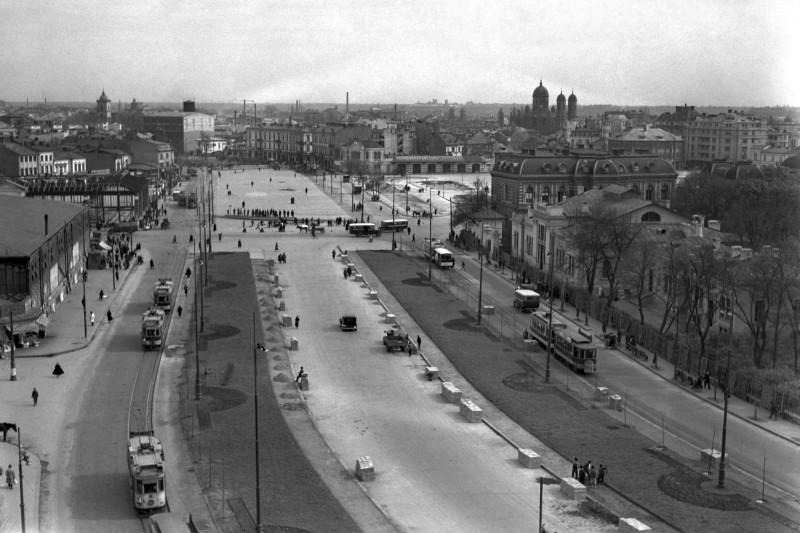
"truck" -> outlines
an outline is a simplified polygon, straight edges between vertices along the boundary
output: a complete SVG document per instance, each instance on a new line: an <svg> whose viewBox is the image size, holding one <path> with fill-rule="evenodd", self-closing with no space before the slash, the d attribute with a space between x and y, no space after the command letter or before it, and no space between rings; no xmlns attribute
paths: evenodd
<svg viewBox="0 0 800 533"><path fill-rule="evenodd" d="M164 311L165 312L170 312L172 305L172 299L174 288L174 283L171 278L159 278L154 284L154 303L155 307Z"/></svg>
<svg viewBox="0 0 800 533"><path fill-rule="evenodd" d="M404 351L408 349L409 345L408 336L394 329L385 330L385 334L383 337L383 343L387 351L387 352L398 351Z"/></svg>
<svg viewBox="0 0 800 533"><path fill-rule="evenodd" d="M156 348L162 346L164 335L165 313L160 309L148 309L142 316L141 328L142 336L142 344L145 349Z"/></svg>
<svg viewBox="0 0 800 533"><path fill-rule="evenodd" d="M523 312L532 312L538 309L540 302L540 294L530 289L517 288L514 292L514 296L513 307Z"/></svg>

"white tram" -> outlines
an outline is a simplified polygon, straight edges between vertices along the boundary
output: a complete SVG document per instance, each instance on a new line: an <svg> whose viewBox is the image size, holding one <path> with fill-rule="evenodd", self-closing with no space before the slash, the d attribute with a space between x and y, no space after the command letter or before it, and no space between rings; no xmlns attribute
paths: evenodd
<svg viewBox="0 0 800 533"><path fill-rule="evenodd" d="M160 440L154 436L153 431L144 431L142 432L130 432L128 443L128 463L134 506L139 513L149 513L162 510L167 506L165 484L164 452Z"/></svg>
<svg viewBox="0 0 800 533"><path fill-rule="evenodd" d="M551 324L549 312L538 311L533 313L526 334L535 339L545 347L548 342L548 327L552 353L574 371L588 374L597 372L597 345L594 341L591 329L575 325L569 321L563 321L553 318Z"/></svg>

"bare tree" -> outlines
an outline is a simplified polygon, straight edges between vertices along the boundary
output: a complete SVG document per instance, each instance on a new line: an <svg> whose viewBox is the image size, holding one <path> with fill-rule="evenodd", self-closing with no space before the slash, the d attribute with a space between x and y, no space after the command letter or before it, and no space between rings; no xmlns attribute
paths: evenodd
<svg viewBox="0 0 800 533"><path fill-rule="evenodd" d="M645 323L644 309L645 297L653 292L652 285L654 275L653 270L664 246L651 238L650 232L643 231L632 244L628 253L628 260L623 264L622 275L626 286L631 288L637 303L640 325Z"/></svg>

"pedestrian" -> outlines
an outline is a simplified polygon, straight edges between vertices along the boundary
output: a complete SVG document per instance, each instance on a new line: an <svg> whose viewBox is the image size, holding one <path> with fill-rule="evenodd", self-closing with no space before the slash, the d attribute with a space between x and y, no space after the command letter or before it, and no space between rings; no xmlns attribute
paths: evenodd
<svg viewBox="0 0 800 533"><path fill-rule="evenodd" d="M572 471L571 476L576 479L578 478L578 474L579 466L578 459L579 458L575 457L574 458L572 466Z"/></svg>
<svg viewBox="0 0 800 533"><path fill-rule="evenodd" d="M113 319L112 313L110 309L108 309L107 312L107 319L109 323L114 320Z"/></svg>
<svg viewBox="0 0 800 533"><path fill-rule="evenodd" d="M304 371L304 367L302 365L296 377L296 378L295 382L299 382L302 378L307 377L307 375Z"/></svg>
<svg viewBox="0 0 800 533"><path fill-rule="evenodd" d="M777 419L777 407L774 400L771 400L770 404L769 405L769 419Z"/></svg>
<svg viewBox="0 0 800 533"><path fill-rule="evenodd" d="M218 241L222 242L221 241L222 237L222 233L219 233L218 236Z"/></svg>
<svg viewBox="0 0 800 533"><path fill-rule="evenodd" d="M421 338L418 334L416 339L417 343L417 347L420 351L421 349Z"/></svg>
<svg viewBox="0 0 800 533"><path fill-rule="evenodd" d="M463 260L461 263L461 269L462 271L465 270L465 263Z"/></svg>
<svg viewBox="0 0 800 533"><path fill-rule="evenodd" d="M90 322L92 327L94 327L95 323L95 313L92 311L90 311Z"/></svg>
<svg viewBox="0 0 800 533"><path fill-rule="evenodd" d="M237 248L241 249L242 245L242 243L240 239L239 239L237 244Z"/></svg>
<svg viewBox="0 0 800 533"><path fill-rule="evenodd" d="M278 242L276 242L275 245L275 251L278 251L279 249Z"/></svg>
<svg viewBox="0 0 800 533"><path fill-rule="evenodd" d="M413 348L410 342L407 343L407 348L408 356L411 357L413 352Z"/></svg>
<svg viewBox="0 0 800 533"><path fill-rule="evenodd" d="M418 218L417 223L419 227L421 224L421 218Z"/></svg>
<svg viewBox="0 0 800 533"><path fill-rule="evenodd" d="M296 316L295 319L294 324L295 322L295 328L299 328L299 323L300 321L299 316Z"/></svg>
<svg viewBox="0 0 800 533"><path fill-rule="evenodd" d="M99 299L102 300L104 299L105 295L103 290L101 289L99 292Z"/></svg>
<svg viewBox="0 0 800 533"><path fill-rule="evenodd" d="M52 372L52 375L59 377L65 373L59 363L56 363Z"/></svg>
<svg viewBox="0 0 800 533"><path fill-rule="evenodd" d="M177 308L177 313L179 318L181 317L182 313L182 306L179 305Z"/></svg>
<svg viewBox="0 0 800 533"><path fill-rule="evenodd" d="M151 271L153 268L154 270L154 262L152 258L149 263Z"/></svg>
<svg viewBox="0 0 800 533"><path fill-rule="evenodd" d="M710 372L706 371L704 375L704 384L706 389L710 389L711 387L711 381Z"/></svg>
<svg viewBox="0 0 800 533"><path fill-rule="evenodd" d="M34 387L32 391L31 396L33 401L33 405L36 406L37 406L39 394L36 388Z"/></svg>
<svg viewBox="0 0 800 533"><path fill-rule="evenodd" d="M332 249L332 259L335 260L336 254L335 248L333 251Z"/></svg>
<svg viewBox="0 0 800 533"><path fill-rule="evenodd" d="M409 227L408 226L407 231L408 235L412 234L411 233L411 228Z"/></svg>
<svg viewBox="0 0 800 533"><path fill-rule="evenodd" d="M607 470L607 467L602 464L600 464L597 477L597 483L600 484L604 484L604 482Z"/></svg>
<svg viewBox="0 0 800 533"><path fill-rule="evenodd" d="M185 276L188 278L190 278L192 272L190 267L187 267L186 271L185 272Z"/></svg>
<svg viewBox="0 0 800 533"><path fill-rule="evenodd" d="M589 486L594 487L597 485L597 472L594 467L595 466L591 466L589 470Z"/></svg>
<svg viewBox="0 0 800 533"><path fill-rule="evenodd" d="M7 468L5 473L7 486L9 489L13 489L13 487L17 482L15 473L11 464L9 464Z"/></svg>
<svg viewBox="0 0 800 533"><path fill-rule="evenodd" d="M416 234L412 235L412 242L415 242L415 235Z"/></svg>
<svg viewBox="0 0 800 533"><path fill-rule="evenodd" d="M188 283L185 283L183 287L185 295L185 296L189 296L188 295L189 288Z"/></svg>

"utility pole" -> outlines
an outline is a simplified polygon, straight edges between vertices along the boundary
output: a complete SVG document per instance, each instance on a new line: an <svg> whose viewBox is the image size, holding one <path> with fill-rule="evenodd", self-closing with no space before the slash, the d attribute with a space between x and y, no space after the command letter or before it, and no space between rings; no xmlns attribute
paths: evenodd
<svg viewBox="0 0 800 533"><path fill-rule="evenodd" d="M9 314L10 320L9 324L10 324L11 349L10 356L10 381L16 381L17 378L15 362L15 348L14 331L13 312L10 311Z"/></svg>
<svg viewBox="0 0 800 533"><path fill-rule="evenodd" d="M553 280L554 258L554 250L555 236L551 227L551 232L550 253L549 251L550 258L548 282L549 302L549 311L547 335L547 346L545 378L545 383L549 383L551 374L550 364L551 354L553 306Z"/></svg>
<svg viewBox="0 0 800 533"><path fill-rule="evenodd" d="M24 476L22 467L23 459L21 444L22 437L21 436L21 427L17 426L18 456L19 481L20 493L20 518L21 532L26 533L25 518L24 493L24 485L23 480Z"/></svg>
<svg viewBox="0 0 800 533"><path fill-rule="evenodd" d="M260 464L259 424L258 409L258 367L257 350L264 352L269 352L262 344L256 344L256 315L254 311L252 315L253 329L253 376L254 398L254 421L255 443L255 462L256 484L256 533L263 532L261 508Z"/></svg>
<svg viewBox="0 0 800 533"><path fill-rule="evenodd" d="M478 247L480 268L479 281L478 307L477 314L477 322L479 326L481 324L482 312L482 295L483 273L483 247L484 225L481 221L481 239Z"/></svg>
<svg viewBox="0 0 800 533"><path fill-rule="evenodd" d="M428 271L429 283L433 284L432 283L432 271L433 255L432 242L433 244L432 235L432 224L433 220L432 201L431 195L432 187L428 183L429 191L429 248L430 246L429 252Z"/></svg>
<svg viewBox="0 0 800 533"><path fill-rule="evenodd" d="M727 361L725 377L725 386L723 392L724 399L723 420L721 443L721 451L718 476L718 488L722 489L725 488L725 474L726 462L725 458L726 450L728 407L728 400L730 393L730 386L729 379L732 350L733 322L734 315L733 310L733 298L731 298L730 305L730 312L731 314L728 334L729 344L727 356ZM713 448L712 450L712 458L713 456Z"/></svg>

